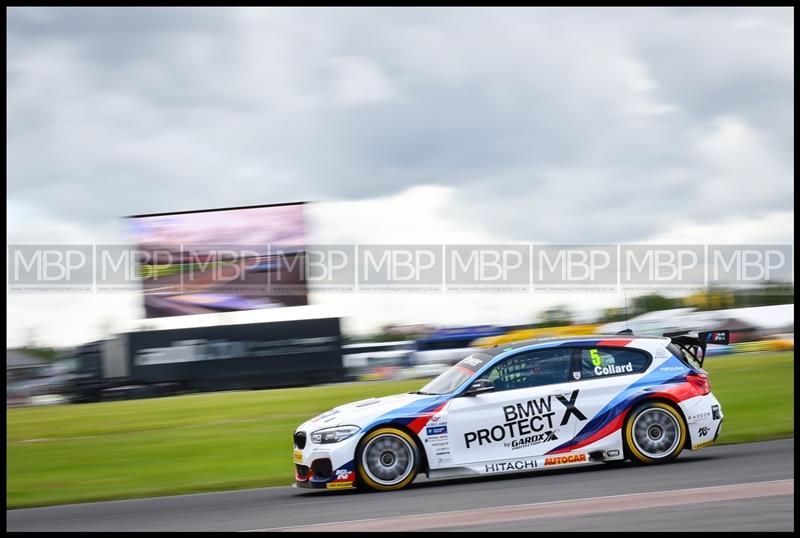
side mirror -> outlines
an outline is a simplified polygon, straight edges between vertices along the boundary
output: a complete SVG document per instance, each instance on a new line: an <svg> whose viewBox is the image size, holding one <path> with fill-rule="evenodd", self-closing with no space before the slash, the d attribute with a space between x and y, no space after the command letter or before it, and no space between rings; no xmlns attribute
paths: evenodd
<svg viewBox="0 0 800 538"><path fill-rule="evenodd" d="M471 384L462 395L467 396L474 396L483 393L493 392L495 389L495 387L491 381L487 379L478 379Z"/></svg>

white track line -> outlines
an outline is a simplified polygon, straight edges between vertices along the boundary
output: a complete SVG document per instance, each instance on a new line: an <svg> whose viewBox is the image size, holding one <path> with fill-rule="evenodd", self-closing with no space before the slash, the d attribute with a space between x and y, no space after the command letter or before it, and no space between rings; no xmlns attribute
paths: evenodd
<svg viewBox="0 0 800 538"><path fill-rule="evenodd" d="M241 532L332 530L339 531L375 531L401 527L404 531L459 527L472 524L490 524L494 522L516 521L547 517L560 517L577 516L602 512L623 511L710 502L794 494L794 479L770 481L628 494L614 495L477 509L373 518L347 521L245 530ZM624 499L628 501L610 505L601 501Z"/></svg>

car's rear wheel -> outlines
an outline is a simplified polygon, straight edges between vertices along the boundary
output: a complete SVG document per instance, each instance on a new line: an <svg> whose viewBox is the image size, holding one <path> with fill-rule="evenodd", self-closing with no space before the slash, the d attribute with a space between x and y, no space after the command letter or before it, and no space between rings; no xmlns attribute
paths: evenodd
<svg viewBox="0 0 800 538"><path fill-rule="evenodd" d="M673 406L663 402L655 401L642 404L636 407L627 417L624 429L624 439L626 452L633 461L648 464L662 463L673 460L680 454L685 444L687 432L687 428L681 415Z"/></svg>
<svg viewBox="0 0 800 538"><path fill-rule="evenodd" d="M401 489L411 483L417 475L420 459L419 449L415 440L407 432L394 428L387 427L374 430L365 436L360 442L356 457L356 464L360 481L364 485L372 489L382 491L388 491Z"/></svg>

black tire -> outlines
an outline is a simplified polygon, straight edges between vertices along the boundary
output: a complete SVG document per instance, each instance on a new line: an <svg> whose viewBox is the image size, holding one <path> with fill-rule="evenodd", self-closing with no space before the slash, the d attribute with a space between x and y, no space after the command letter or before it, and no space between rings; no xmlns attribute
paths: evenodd
<svg viewBox="0 0 800 538"><path fill-rule="evenodd" d="M688 428L680 412L673 406L661 401L649 401L636 406L629 414L624 424L623 431L623 441L626 454L633 462L643 464L657 464L672 461L677 458L685 446L688 433Z"/></svg>
<svg viewBox="0 0 800 538"><path fill-rule="evenodd" d="M412 483L419 471L421 459L419 446L413 436L403 430L391 427L381 427L370 432L363 437L356 451L355 466L359 485L377 491L392 491L401 489Z"/></svg>

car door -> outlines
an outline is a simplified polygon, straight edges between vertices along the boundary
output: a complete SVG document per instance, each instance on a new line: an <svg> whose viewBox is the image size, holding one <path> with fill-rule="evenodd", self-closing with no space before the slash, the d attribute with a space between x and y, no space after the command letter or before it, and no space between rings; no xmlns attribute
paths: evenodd
<svg viewBox="0 0 800 538"><path fill-rule="evenodd" d="M601 412L606 412L608 407L618 396L624 399L624 393L650 366L652 359L649 353L639 349L628 347L586 347L576 350L577 365L574 385L580 394L580 409L590 420ZM583 432L579 429L575 433L577 441L584 443L594 440L604 431L596 426L590 431ZM616 417L612 411L611 418Z"/></svg>
<svg viewBox="0 0 800 538"><path fill-rule="evenodd" d="M563 347L543 350L525 351L506 357L480 374L479 378L491 380L495 387L495 391L471 396L457 396L447 408L453 465L538 456L571 438L578 422L586 419L575 406L576 393L571 385L574 349Z"/></svg>

